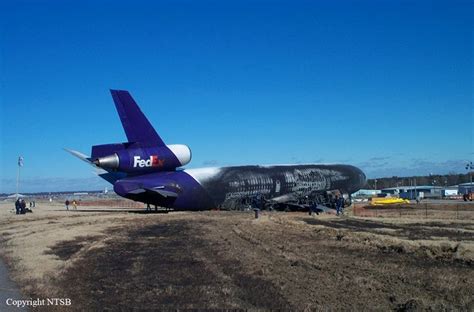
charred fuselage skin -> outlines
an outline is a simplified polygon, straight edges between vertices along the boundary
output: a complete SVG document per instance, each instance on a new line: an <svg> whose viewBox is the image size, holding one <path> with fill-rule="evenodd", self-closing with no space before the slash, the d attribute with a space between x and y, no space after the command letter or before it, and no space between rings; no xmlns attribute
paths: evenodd
<svg viewBox="0 0 474 312"><path fill-rule="evenodd" d="M268 199L273 199L286 196L297 198L307 196L316 192L323 192L333 190L338 190L344 193L352 193L360 189L365 183L365 175L360 169L347 165L331 165L310 164L306 165L243 166L193 169L172 172L151 174L133 178L128 178L117 181L114 188L117 193L127 198L179 210L201 210L221 208L228 209L232 207L236 201L254 196L261 195ZM132 190L137 185L150 188L154 185L162 185L164 189L176 192L180 195L176 198L165 198L152 192L147 192L139 194L131 194L124 185L128 184Z"/></svg>

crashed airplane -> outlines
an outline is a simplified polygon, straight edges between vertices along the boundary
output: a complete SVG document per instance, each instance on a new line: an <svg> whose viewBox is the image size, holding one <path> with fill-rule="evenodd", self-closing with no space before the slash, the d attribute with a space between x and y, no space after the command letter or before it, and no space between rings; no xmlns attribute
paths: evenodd
<svg viewBox="0 0 474 312"><path fill-rule="evenodd" d="M191 161L191 149L185 145L166 145L128 92L120 90L110 90L127 137L128 142L92 146L91 157L72 150L67 151L98 169L98 175L112 184L116 193L122 197L152 205L178 210L197 210L220 209L237 210L244 209L255 203L261 208L292 210L302 210L309 209L310 205L320 211L334 205L335 194L350 200L350 194L360 189L367 182L363 172L354 166L335 164L267 165L258 165L189 169L181 168Z"/></svg>

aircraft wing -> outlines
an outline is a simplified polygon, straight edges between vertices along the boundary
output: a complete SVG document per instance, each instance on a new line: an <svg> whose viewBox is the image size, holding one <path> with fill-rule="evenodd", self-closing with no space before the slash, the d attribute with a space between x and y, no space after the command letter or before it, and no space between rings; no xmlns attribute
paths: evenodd
<svg viewBox="0 0 474 312"><path fill-rule="evenodd" d="M295 193L290 193L284 195L272 198L267 200L267 204L272 205L276 205L282 207L287 207L284 209L289 209L293 211L307 211L311 209L316 213L327 212L333 212L334 209L327 206L318 203L315 207L311 205L299 202L298 197Z"/></svg>
<svg viewBox="0 0 474 312"><path fill-rule="evenodd" d="M126 195L135 196L133 197L140 196L153 197L157 196L161 198L168 199L174 199L178 197L179 192L179 188L174 185L168 181L154 181L151 183L148 181L144 181L138 177L133 179L125 179L117 181L114 185L114 190L119 192L122 196Z"/></svg>
<svg viewBox="0 0 474 312"><path fill-rule="evenodd" d="M159 195L165 198L176 198L178 197L178 193L168 190L164 189L164 186L160 186L153 188L139 187L135 189L128 192L128 194L135 194L150 193L154 194Z"/></svg>

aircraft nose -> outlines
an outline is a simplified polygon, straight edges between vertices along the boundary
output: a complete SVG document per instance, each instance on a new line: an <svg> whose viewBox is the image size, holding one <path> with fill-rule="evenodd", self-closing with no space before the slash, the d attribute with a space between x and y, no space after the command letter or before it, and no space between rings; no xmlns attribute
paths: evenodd
<svg viewBox="0 0 474 312"><path fill-rule="evenodd" d="M364 187L366 183L366 176L362 170L356 167L352 167L351 170L352 183L353 186L355 191L356 191Z"/></svg>
<svg viewBox="0 0 474 312"><path fill-rule="evenodd" d="M364 172L361 171L361 188L365 186L367 182L367 178Z"/></svg>

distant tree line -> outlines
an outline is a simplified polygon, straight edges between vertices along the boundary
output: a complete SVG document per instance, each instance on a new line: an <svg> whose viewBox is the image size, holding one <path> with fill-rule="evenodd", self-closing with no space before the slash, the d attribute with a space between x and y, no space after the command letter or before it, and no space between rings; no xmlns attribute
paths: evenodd
<svg viewBox="0 0 474 312"><path fill-rule="evenodd" d="M445 175L437 175L437 174L425 176L397 177L399 176L386 177L382 178L370 179L367 180L366 188L369 189L375 189L373 188L381 189L400 186L413 186L416 180L416 185L420 186L422 185L426 185L443 186L441 187L456 185L470 182L470 174L464 174L450 173Z"/></svg>

